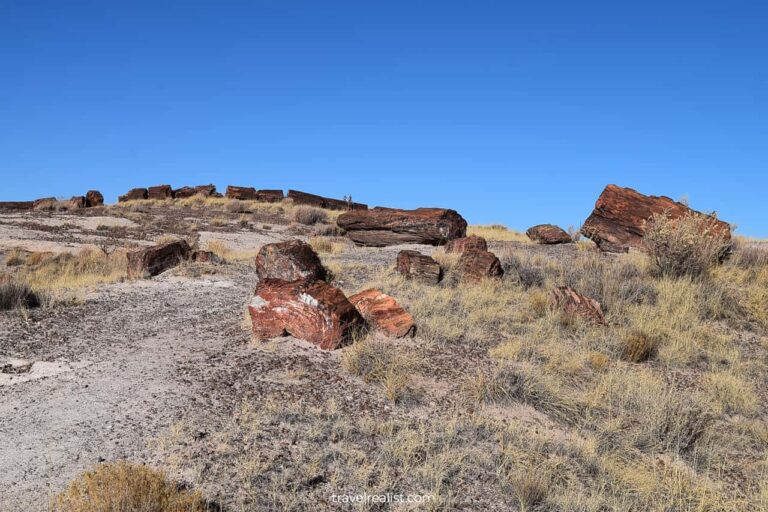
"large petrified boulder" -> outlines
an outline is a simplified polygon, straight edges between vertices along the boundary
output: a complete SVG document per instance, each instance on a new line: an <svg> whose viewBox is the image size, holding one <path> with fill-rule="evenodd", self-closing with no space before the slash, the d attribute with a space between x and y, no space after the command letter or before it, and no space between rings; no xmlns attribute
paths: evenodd
<svg viewBox="0 0 768 512"><path fill-rule="evenodd" d="M128 276L132 278L151 277L177 265L183 261L188 259L191 251L190 247L185 240L179 240L132 251L127 254L128 264Z"/></svg>
<svg viewBox="0 0 768 512"><path fill-rule="evenodd" d="M390 296L377 289L368 289L351 296L349 300L357 309L370 327L392 337L399 338L415 334L416 328L412 316Z"/></svg>
<svg viewBox="0 0 768 512"><path fill-rule="evenodd" d="M148 198L148 190L145 188L135 188L130 190L124 195L119 196L118 199L119 202L124 202L134 200L142 200Z"/></svg>
<svg viewBox="0 0 768 512"><path fill-rule="evenodd" d="M184 186L180 188L173 190L173 197L177 199L183 199L188 198L193 196L197 194L195 188L188 186Z"/></svg>
<svg viewBox="0 0 768 512"><path fill-rule="evenodd" d="M0 202L0 210L20 211L25 210L30 210L34 208L34 201L8 201L4 202Z"/></svg>
<svg viewBox="0 0 768 512"><path fill-rule="evenodd" d="M101 192L97 190L88 190L85 196L86 198L86 207L93 207L102 206L104 203L104 198Z"/></svg>
<svg viewBox="0 0 768 512"><path fill-rule="evenodd" d="M582 234L594 241L603 252L626 252L631 248L642 248L642 240L645 233L645 223L655 214L665 214L672 218L677 218L693 213L699 213L683 204L666 197L646 196L630 188L624 188L614 185L608 185L601 194L592 213L585 222L581 230ZM730 225L712 217L715 232L721 233L730 239Z"/></svg>
<svg viewBox="0 0 768 512"><path fill-rule="evenodd" d="M205 185L199 185L194 187L195 194L199 194L205 197L209 197L217 195L216 188L214 184L209 184Z"/></svg>
<svg viewBox="0 0 768 512"><path fill-rule="evenodd" d="M550 293L549 302L550 309L559 310L568 315L576 315L591 323L599 325L607 325L606 321L600 305L596 300L581 294L569 287L557 287Z"/></svg>
<svg viewBox="0 0 768 512"><path fill-rule="evenodd" d="M457 274L461 280L473 282L478 282L486 278L498 278L502 277L504 272L501 263L494 253L488 251L473 250L463 252L456 265L456 270Z"/></svg>
<svg viewBox="0 0 768 512"><path fill-rule="evenodd" d="M152 186L147 189L147 193L148 199L160 200L173 199L173 188L169 185L158 185L156 186Z"/></svg>
<svg viewBox="0 0 768 512"><path fill-rule="evenodd" d="M415 210L405 210L377 207L369 210L353 210L340 215L337 220L337 225L346 231L349 238L358 244L377 247L409 243L440 245L448 241L466 236L467 222L454 210L438 208L419 208Z"/></svg>
<svg viewBox="0 0 768 512"><path fill-rule="evenodd" d="M287 281L302 280L325 280L327 273L318 256L310 245L300 240L289 240L289 241L270 244L262 246L255 259L256 272L260 279L279 279Z"/></svg>
<svg viewBox="0 0 768 512"><path fill-rule="evenodd" d="M571 243L574 241L567 232L558 226L550 224L541 224L529 228L526 232L526 234L530 240L542 244L558 244Z"/></svg>
<svg viewBox="0 0 768 512"><path fill-rule="evenodd" d="M398 253L396 265L396 270L407 279L412 279L429 284L436 284L442 279L442 273L440 265L431 257L412 250L403 250Z"/></svg>
<svg viewBox="0 0 768 512"><path fill-rule="evenodd" d="M262 190L257 190L256 195L256 199L259 201L272 203L281 202L285 198L283 190L275 189L266 189Z"/></svg>
<svg viewBox="0 0 768 512"><path fill-rule="evenodd" d="M287 197L293 200L294 204L301 205L306 205L335 210L365 210L369 207L365 204L329 198L317 195L289 189Z"/></svg>
<svg viewBox="0 0 768 512"><path fill-rule="evenodd" d="M474 235L455 239L449 241L445 246L445 253L462 253L466 251L473 250L487 251L488 249L486 240L482 237Z"/></svg>
<svg viewBox="0 0 768 512"><path fill-rule="evenodd" d="M227 198L241 200L257 200L257 192L255 188L251 187L245 187L233 186L229 185L226 190L225 195Z"/></svg>
<svg viewBox="0 0 768 512"><path fill-rule="evenodd" d="M350 340L353 330L364 325L364 321L360 314L340 290L323 281L286 281L275 279L266 279L259 282L248 308L252 323L252 329L255 339L264 340L289 334L297 338L311 342L322 349L329 350L338 348Z"/></svg>

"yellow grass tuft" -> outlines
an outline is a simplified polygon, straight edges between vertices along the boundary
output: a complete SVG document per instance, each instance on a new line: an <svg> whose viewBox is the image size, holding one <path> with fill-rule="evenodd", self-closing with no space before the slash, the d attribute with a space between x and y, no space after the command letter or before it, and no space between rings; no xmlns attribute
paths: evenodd
<svg viewBox="0 0 768 512"><path fill-rule="evenodd" d="M467 231L468 236L474 235L482 237L489 241L510 241L526 243L531 243L530 239L523 233L510 229L505 226L498 224L491 225L474 225L468 226Z"/></svg>

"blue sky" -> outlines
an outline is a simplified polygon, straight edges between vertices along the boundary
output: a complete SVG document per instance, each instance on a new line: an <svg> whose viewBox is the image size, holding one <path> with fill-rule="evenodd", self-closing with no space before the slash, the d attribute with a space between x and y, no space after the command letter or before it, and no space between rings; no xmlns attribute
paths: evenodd
<svg viewBox="0 0 768 512"><path fill-rule="evenodd" d="M650 194L688 197L693 208L717 212L745 235L768 237L768 4L761 2L656 2L312 1L186 2L101 0L89 2L0 1L0 201L81 194L91 187L103 190L109 202L131 187L167 183L177 186L214 182L221 190L228 184L303 190L336 197L347 195L367 204L403 207L442 206L455 208L472 223L502 222L519 230L543 221L576 226L586 218L605 183L618 183Z"/></svg>

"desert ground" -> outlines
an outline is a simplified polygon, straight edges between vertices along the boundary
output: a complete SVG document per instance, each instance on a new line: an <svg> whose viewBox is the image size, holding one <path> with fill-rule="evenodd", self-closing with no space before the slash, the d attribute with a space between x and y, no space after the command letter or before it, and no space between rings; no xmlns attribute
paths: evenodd
<svg viewBox="0 0 768 512"><path fill-rule="evenodd" d="M470 226L468 232L485 237L504 270L504 277L467 283L453 273L458 257L432 245L356 246L334 224L339 211L325 211L304 223L291 204L194 197L187 200L137 201L65 211L0 212L0 281L24 282L40 297L40 307L12 307L0 315L0 511L51 510L73 480L104 463L123 461L156 469L187 492L198 494L209 510L384 510L723 511L768 510L768 245L739 238L731 256L700 275L657 275L652 258L640 251L618 254L603 253L588 239L557 245L534 244L523 234L498 226ZM262 245L294 239L308 241L330 273L329 282L349 295L370 287L385 291L414 317L416 336L394 339L374 331L358 334L342 348L327 351L290 336L254 341L247 306L259 281L252 261ZM184 262L149 279L128 279L124 252L179 238L217 255L213 262ZM557 286L570 286L600 302L606 324L596 324L549 307L548 294ZM405 279L393 270L399 251L414 249L439 261L446 275L438 285ZM347 503L340 496L401 494L411 501Z"/></svg>

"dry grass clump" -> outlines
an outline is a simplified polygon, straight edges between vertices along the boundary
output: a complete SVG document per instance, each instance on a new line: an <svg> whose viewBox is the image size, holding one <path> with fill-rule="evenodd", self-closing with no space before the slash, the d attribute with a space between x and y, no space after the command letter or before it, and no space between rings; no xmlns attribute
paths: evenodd
<svg viewBox="0 0 768 512"><path fill-rule="evenodd" d="M176 483L169 481L163 473L144 466L121 461L119 462L102 464L71 482L68 488L54 498L51 508L55 512L206 512L210 510L200 493L182 489Z"/></svg>
<svg viewBox="0 0 768 512"><path fill-rule="evenodd" d="M623 347L621 357L626 361L634 363L639 363L647 361L655 355L658 347L658 340L644 332L640 331L635 331L628 334L623 340Z"/></svg>
<svg viewBox="0 0 768 512"><path fill-rule="evenodd" d="M44 290L74 289L121 281L127 277L127 265L126 250L120 248L109 255L94 247L85 247L76 254L64 253L57 255L48 254L40 257L28 259L26 265L19 269L18 278L34 288Z"/></svg>
<svg viewBox="0 0 768 512"><path fill-rule="evenodd" d="M9 250L5 258L5 262L6 266L18 266L23 264L27 261L28 253L18 248L13 248Z"/></svg>
<svg viewBox="0 0 768 512"><path fill-rule="evenodd" d="M254 259L258 251L245 251L232 249L225 241L218 239L214 239L208 241L205 245L205 250L213 252L213 253L224 261L232 261L241 262L250 261Z"/></svg>
<svg viewBox="0 0 768 512"><path fill-rule="evenodd" d="M339 254L349 250L352 246L351 242L347 239L338 237L315 236L309 238L308 241L309 245L319 254Z"/></svg>
<svg viewBox="0 0 768 512"><path fill-rule="evenodd" d="M324 222L327 222L328 218L327 212L323 209L305 205L301 205L293 208L291 215L292 220L301 224L308 225L313 225Z"/></svg>
<svg viewBox="0 0 768 512"><path fill-rule="evenodd" d="M665 214L655 215L647 222L643 242L659 275L675 277L689 276L696 277L703 275L710 269L718 264L730 249L731 242L724 234L717 230L713 219L709 216L693 213L682 217L674 219Z"/></svg>
<svg viewBox="0 0 768 512"><path fill-rule="evenodd" d="M523 233L510 229L502 224L494 224L492 225L470 225L467 229L467 236L471 236L473 235L480 236L489 241L510 241L526 243L531 243L530 239Z"/></svg>
<svg viewBox="0 0 768 512"><path fill-rule="evenodd" d="M6 311L19 309L32 308L41 306L43 302L43 297L41 293L34 291L27 283L20 283L14 280L4 281L0 282L0 311Z"/></svg>
<svg viewBox="0 0 768 512"><path fill-rule="evenodd" d="M399 402L405 398L412 392L411 383L411 375L419 365L415 357L394 345L391 339L369 336L355 342L352 346L345 349L342 358L342 364L345 369L354 375L361 377L368 383L378 383L384 387L387 398L394 402Z"/></svg>
<svg viewBox="0 0 768 512"><path fill-rule="evenodd" d="M703 379L703 390L711 396L714 404L718 405L720 414L741 414L747 416L752 416L759 410L760 398L756 393L753 385L741 377L730 372L721 371L707 373Z"/></svg>

